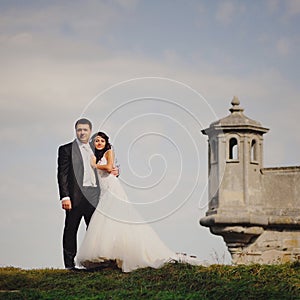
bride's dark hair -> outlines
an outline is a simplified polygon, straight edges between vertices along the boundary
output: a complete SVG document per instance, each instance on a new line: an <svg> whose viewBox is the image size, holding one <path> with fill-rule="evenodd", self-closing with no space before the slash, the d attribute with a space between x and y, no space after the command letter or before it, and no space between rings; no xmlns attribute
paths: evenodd
<svg viewBox="0 0 300 300"><path fill-rule="evenodd" d="M103 132L96 132L91 138L91 139L90 143L96 157L96 163L102 158L104 154L107 150L111 149L111 145L109 141L109 137ZM98 138L98 136L104 139L105 139L106 143L104 148L101 150L97 150L94 145L94 141L97 136Z"/></svg>

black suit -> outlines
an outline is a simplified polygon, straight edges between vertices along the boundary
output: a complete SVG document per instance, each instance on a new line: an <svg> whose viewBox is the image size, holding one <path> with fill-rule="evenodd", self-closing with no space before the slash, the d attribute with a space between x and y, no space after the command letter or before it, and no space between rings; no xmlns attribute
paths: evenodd
<svg viewBox="0 0 300 300"><path fill-rule="evenodd" d="M57 175L59 188L60 198L61 199L69 196L72 204L72 209L66 212L65 224L63 238L64 263L66 268L71 268L75 266L74 260L77 250L77 232L82 217L84 217L87 227L98 202L99 196L99 185L97 176L96 175L97 187L83 187L83 179L84 169L83 162L80 150L76 140L75 141L59 147L58 156L58 170Z"/></svg>

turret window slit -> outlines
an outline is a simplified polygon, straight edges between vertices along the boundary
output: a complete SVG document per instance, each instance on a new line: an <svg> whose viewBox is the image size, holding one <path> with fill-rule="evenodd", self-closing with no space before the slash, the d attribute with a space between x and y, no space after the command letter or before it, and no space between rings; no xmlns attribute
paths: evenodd
<svg viewBox="0 0 300 300"><path fill-rule="evenodd" d="M238 142L236 138L231 138L229 142L229 159L233 160L237 160L239 159L238 146Z"/></svg>

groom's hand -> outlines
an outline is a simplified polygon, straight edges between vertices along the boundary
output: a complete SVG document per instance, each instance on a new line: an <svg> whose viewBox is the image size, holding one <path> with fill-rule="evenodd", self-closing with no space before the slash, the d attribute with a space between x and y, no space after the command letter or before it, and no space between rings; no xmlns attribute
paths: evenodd
<svg viewBox="0 0 300 300"><path fill-rule="evenodd" d="M71 210L72 208L71 200L62 200L62 208L66 210Z"/></svg>

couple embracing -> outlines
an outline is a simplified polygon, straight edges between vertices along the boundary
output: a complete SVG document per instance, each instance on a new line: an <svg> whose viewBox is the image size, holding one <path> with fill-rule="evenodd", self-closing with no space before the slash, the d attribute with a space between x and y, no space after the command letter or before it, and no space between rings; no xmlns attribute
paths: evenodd
<svg viewBox="0 0 300 300"><path fill-rule="evenodd" d="M63 235L63 252L65 268L70 269L76 269L76 264L87 269L97 267L106 262L114 261L123 272L129 272L139 268L149 267L158 268L162 266L167 262L180 260L177 254L169 249L161 240L149 224L135 224L129 220L123 222L122 218L115 218L111 216L126 214L125 219L137 214L130 202L118 178L119 170L114 165L114 152L109 142L109 138L104 132L98 132L91 137L92 125L88 119L80 119L75 124L76 139L72 142L59 147L58 156L58 174L57 172L59 190L62 207L65 211L65 223ZM83 241L77 254L77 233L82 216L84 218L87 228ZM191 264L199 264L199 262L192 259Z"/></svg>

